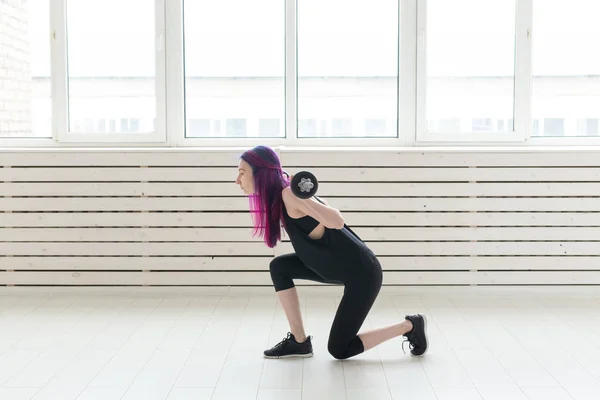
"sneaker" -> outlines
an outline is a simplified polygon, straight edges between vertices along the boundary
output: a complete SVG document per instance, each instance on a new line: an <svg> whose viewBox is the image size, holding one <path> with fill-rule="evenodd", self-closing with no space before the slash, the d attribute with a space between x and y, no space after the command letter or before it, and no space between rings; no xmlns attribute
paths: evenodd
<svg viewBox="0 0 600 400"><path fill-rule="evenodd" d="M409 320L413 325L413 329L405 334L406 339L403 344L408 341L410 349L411 356L415 357L419 357L424 355L427 351L428 347L428 342L426 330L426 317L420 314L416 314L418 315L406 316L405 319ZM404 352L404 345L403 350Z"/></svg>
<svg viewBox="0 0 600 400"><path fill-rule="evenodd" d="M303 343L298 343L292 333L288 333L287 337L270 349L264 351L265 358L277 358L300 357L312 357L313 351L310 335Z"/></svg>

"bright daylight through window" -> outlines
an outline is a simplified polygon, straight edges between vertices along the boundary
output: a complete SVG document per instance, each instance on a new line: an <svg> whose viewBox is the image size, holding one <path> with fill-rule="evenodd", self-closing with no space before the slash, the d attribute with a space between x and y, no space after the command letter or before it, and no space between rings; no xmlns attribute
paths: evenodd
<svg viewBox="0 0 600 400"><path fill-rule="evenodd" d="M186 137L258 137L273 138L285 136L285 2L281 0L257 0L253 1L235 0L184 0L185 115L186 121Z"/></svg>
<svg viewBox="0 0 600 400"><path fill-rule="evenodd" d="M236 145L254 138L268 144L389 145L396 146L455 142L537 144L588 143L600 138L600 54L593 49L600 38L600 26L596 20L600 6L590 0L373 0L368 3L337 0L149 0L4 0L0 9L0 145L57 144L64 142L129 144L146 142L161 145Z"/></svg>
<svg viewBox="0 0 600 400"><path fill-rule="evenodd" d="M371 0L368 5L355 1L333 0L304 0L298 2L298 136L302 138L315 137L397 137L398 93L398 0Z"/></svg>
<svg viewBox="0 0 600 400"><path fill-rule="evenodd" d="M153 2L141 2L137 0L111 0L95 1L67 0L67 50L69 130L76 133L120 133L124 135L134 133L154 131L156 122L155 9Z"/></svg>
<svg viewBox="0 0 600 400"><path fill-rule="evenodd" d="M515 26L515 0L494 1L486 0L427 0L426 15L426 67L425 88L426 110L420 110L426 114L426 128L428 132L445 133L476 132L499 132L512 131L514 118Z"/></svg>
<svg viewBox="0 0 600 400"><path fill-rule="evenodd" d="M552 137L569 136L599 136L600 102L600 53L596 50L600 39L600 26L597 21L600 10L598 2L587 0L570 0L569 2L556 0L533 0L533 22L532 67L533 81L532 92L532 136ZM577 18L566 18L572 14Z"/></svg>

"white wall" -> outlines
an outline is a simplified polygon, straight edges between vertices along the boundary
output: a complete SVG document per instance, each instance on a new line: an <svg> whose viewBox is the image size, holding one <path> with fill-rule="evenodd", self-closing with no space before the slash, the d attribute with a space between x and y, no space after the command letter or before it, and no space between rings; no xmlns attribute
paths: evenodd
<svg viewBox="0 0 600 400"><path fill-rule="evenodd" d="M29 18L27 7L21 0L9 0L4 2L0 8L0 137L17 137L26 136L32 129L32 110L31 102L32 96L31 67L29 59L29 51L30 45L27 34Z"/></svg>

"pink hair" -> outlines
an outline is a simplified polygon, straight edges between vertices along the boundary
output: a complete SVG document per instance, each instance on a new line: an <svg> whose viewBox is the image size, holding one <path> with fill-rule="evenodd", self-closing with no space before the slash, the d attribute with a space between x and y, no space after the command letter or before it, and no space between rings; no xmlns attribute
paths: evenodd
<svg viewBox="0 0 600 400"><path fill-rule="evenodd" d="M254 226L253 235L262 237L267 246L271 248L275 247L277 242L281 240L284 206L282 196L282 190L289 185L289 179L284 177L279 158L275 152L270 148L265 146L257 146L241 154L241 158L251 166L254 180L254 193L249 196L249 204Z"/></svg>

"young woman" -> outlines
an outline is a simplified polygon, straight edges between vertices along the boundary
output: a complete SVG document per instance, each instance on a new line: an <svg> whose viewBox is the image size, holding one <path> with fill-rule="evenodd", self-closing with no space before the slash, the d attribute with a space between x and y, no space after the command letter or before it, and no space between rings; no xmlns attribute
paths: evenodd
<svg viewBox="0 0 600 400"><path fill-rule="evenodd" d="M319 282L344 285L344 293L331 328L328 344L328 351L335 359L346 359L366 351L394 337L405 336L410 345L412 356L422 356L427 351L426 318L420 314L407 316L398 324L357 334L378 295L382 284L382 268L375 255L345 223L340 211L315 198L301 199L295 196L289 187L291 179L282 169L278 155L271 149L264 146L257 146L243 153L239 165L239 172L236 182L248 196L254 224L254 234L262 237L267 246L274 247L281 238L281 226L285 229L296 253L276 256L270 263L270 274L279 300L286 315L291 330L285 339L263 353L266 358L299 357L310 357L313 353L311 338L305 334L294 278Z"/></svg>

